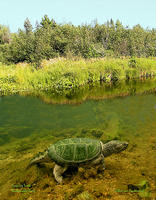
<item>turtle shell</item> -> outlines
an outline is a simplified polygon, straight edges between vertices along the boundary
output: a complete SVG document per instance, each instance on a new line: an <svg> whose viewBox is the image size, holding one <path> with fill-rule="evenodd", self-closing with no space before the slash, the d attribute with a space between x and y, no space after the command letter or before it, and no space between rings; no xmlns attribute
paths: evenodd
<svg viewBox="0 0 156 200"><path fill-rule="evenodd" d="M68 164L73 163L79 163L91 160L97 157L101 152L101 146L100 141L86 138L69 138L71 139L67 139L61 140L50 146L48 150L48 154L50 158L54 161L59 164L63 164L68 163Z"/></svg>

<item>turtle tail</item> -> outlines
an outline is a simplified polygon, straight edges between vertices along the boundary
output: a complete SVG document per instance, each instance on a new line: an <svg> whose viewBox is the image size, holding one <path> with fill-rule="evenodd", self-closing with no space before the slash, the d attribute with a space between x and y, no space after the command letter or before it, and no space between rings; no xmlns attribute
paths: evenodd
<svg viewBox="0 0 156 200"><path fill-rule="evenodd" d="M48 151L47 150L43 152L39 152L35 157L31 159L27 167L28 170L31 166L32 166L36 164L40 164L41 163L50 161L50 159L48 155Z"/></svg>

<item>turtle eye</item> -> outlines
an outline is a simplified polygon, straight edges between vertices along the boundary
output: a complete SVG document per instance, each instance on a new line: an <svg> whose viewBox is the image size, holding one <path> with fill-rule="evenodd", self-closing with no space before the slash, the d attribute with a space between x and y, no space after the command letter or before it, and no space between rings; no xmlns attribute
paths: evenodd
<svg viewBox="0 0 156 200"><path fill-rule="evenodd" d="M123 144L124 148L127 148L128 144L128 142L126 142Z"/></svg>

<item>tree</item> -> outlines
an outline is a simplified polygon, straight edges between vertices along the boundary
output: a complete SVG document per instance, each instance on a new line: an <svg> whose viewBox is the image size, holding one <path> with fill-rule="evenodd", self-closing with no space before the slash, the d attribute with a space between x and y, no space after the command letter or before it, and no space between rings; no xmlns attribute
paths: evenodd
<svg viewBox="0 0 156 200"><path fill-rule="evenodd" d="M32 29L33 29L31 24L28 18L27 17L24 23L24 27L27 35L31 33L32 33Z"/></svg>
<svg viewBox="0 0 156 200"><path fill-rule="evenodd" d="M130 52L131 56L139 56L137 57L145 56L145 49L144 42L146 33L145 32L143 28L138 24L139 25L134 26L132 30L130 32L129 42Z"/></svg>
<svg viewBox="0 0 156 200"><path fill-rule="evenodd" d="M46 28L51 27L51 28L56 26L56 22L52 19L51 21L47 15L45 15L42 19L42 21L40 23L42 27L42 28Z"/></svg>
<svg viewBox="0 0 156 200"><path fill-rule="evenodd" d="M6 26L0 25L0 44L10 43L11 39L11 36L9 28Z"/></svg>
<svg viewBox="0 0 156 200"><path fill-rule="evenodd" d="M101 25L96 21L90 25L86 24L75 26L71 24L57 24L52 18L51 20L46 14L42 19L40 23L37 23L36 27L33 29L31 24L28 18L24 21L24 30L19 30L18 33L10 34L9 28L5 26L0 25L0 61L12 62L16 63L25 61L35 63L38 67L43 59L49 59L58 56L72 55L81 56L87 58L93 57L116 56L139 56L137 57L146 56L156 56L156 29L148 30L143 29L140 25L137 25L132 28L124 27L118 19L115 23L112 19Z"/></svg>

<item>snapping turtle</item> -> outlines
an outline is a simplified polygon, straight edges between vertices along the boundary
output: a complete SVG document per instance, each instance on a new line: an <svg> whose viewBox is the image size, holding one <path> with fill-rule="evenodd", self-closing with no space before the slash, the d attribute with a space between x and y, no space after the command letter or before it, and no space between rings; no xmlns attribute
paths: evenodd
<svg viewBox="0 0 156 200"><path fill-rule="evenodd" d="M118 153L126 149L128 145L128 143L114 140L104 144L101 141L92 139L84 138L69 138L71 139L67 139L61 140L53 144L46 150L42 153L41 152L34 157L30 162L28 166L29 167L35 164L46 162L54 161L55 163L54 169L53 172L55 178L58 183L62 183L62 175L66 169L70 166L78 166L82 163L86 163L86 162L91 165L102 164L103 166L103 171L105 168L104 161L104 157L106 157L114 153Z"/></svg>

